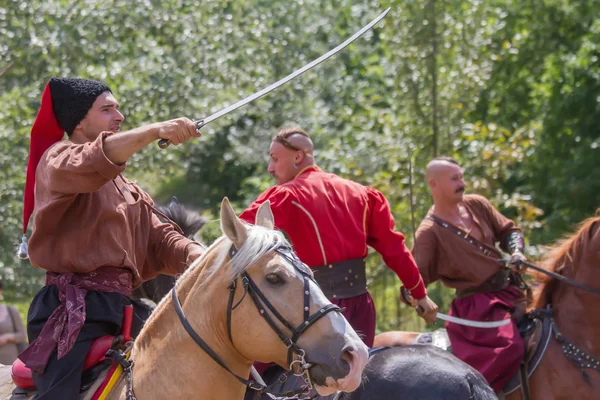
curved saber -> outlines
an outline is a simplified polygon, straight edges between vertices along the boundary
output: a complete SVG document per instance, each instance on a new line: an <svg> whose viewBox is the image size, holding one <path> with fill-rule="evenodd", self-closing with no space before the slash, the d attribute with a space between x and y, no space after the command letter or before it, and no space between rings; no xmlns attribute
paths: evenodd
<svg viewBox="0 0 600 400"><path fill-rule="evenodd" d="M202 127L215 120L263 96L287 83L293 79L316 66L339 52L361 36L385 17L392 7L389 7L373 20L345 41L333 49L306 65L267 87L205 118L195 121L197 133ZM160 148L165 148L169 146L170 142L162 138L158 144Z"/></svg>
<svg viewBox="0 0 600 400"><path fill-rule="evenodd" d="M511 318L501 320L488 322L480 321L476 321L455 317L444 314L437 312L437 318L453 323L457 324L471 327L484 328L496 328L501 327L507 325L511 323Z"/></svg>
<svg viewBox="0 0 600 400"><path fill-rule="evenodd" d="M478 321L472 320L451 316L438 312L436 317L448 322L460 325L479 328L496 328L504 326L510 324L512 320L509 318L501 320L493 321ZM413 298L409 291L403 286L402 286L400 290L400 294L402 298L406 303L411 304L413 303ZM423 312L422 306L416 306L415 309L420 316Z"/></svg>

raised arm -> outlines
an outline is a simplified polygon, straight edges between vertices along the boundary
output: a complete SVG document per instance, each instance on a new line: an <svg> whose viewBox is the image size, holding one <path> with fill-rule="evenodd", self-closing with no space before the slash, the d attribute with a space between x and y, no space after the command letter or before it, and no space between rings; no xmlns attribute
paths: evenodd
<svg viewBox="0 0 600 400"><path fill-rule="evenodd" d="M196 127L193 121L187 118L180 118L172 120L148 125L128 131L107 137L104 142L104 151L107 157L112 163L120 165L124 163L135 153L151 143L159 139L166 139L175 145L185 142L191 138L200 136L196 131Z"/></svg>

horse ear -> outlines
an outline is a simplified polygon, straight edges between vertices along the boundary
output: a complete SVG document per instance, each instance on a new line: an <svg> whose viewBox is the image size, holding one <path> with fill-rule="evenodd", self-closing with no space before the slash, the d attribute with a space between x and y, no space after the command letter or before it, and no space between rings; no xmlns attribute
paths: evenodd
<svg viewBox="0 0 600 400"><path fill-rule="evenodd" d="M224 235L225 235L233 242L237 249L241 249L240 248L247 238L247 229L235 213L227 197L222 200L220 217L221 221L221 229Z"/></svg>
<svg viewBox="0 0 600 400"><path fill-rule="evenodd" d="M274 216L271 209L269 200L268 200L261 204L257 212L255 221L255 225L264 227L271 230L275 229L274 222Z"/></svg>

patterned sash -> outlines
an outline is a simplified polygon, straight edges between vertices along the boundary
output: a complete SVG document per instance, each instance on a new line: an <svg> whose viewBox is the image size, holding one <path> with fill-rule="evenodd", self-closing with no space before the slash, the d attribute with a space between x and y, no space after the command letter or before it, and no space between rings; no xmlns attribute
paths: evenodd
<svg viewBox="0 0 600 400"><path fill-rule="evenodd" d="M119 293L125 296L131 296L132 286L132 275L128 270L120 268L102 267L95 271L84 274L46 272L46 286L56 285L58 289L60 303L47 320L39 336L19 356L26 366L38 374L42 374L54 349L58 348L58 359L64 357L73 347L86 318L85 296L88 291L93 291L113 293Z"/></svg>

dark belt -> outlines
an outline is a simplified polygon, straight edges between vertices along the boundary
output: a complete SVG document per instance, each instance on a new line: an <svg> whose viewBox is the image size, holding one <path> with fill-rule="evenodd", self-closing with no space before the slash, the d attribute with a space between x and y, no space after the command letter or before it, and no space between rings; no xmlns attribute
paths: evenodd
<svg viewBox="0 0 600 400"><path fill-rule="evenodd" d="M314 273L315 279L328 299L343 299L358 296L367 293L366 271L365 258L358 258L330 264L324 266L311 268Z"/></svg>
<svg viewBox="0 0 600 400"><path fill-rule="evenodd" d="M514 286L522 290L527 290L528 288L520 274L517 273L508 269L502 269L478 287L470 289L456 290L455 298L463 298L474 294L496 292L503 290L510 286Z"/></svg>

